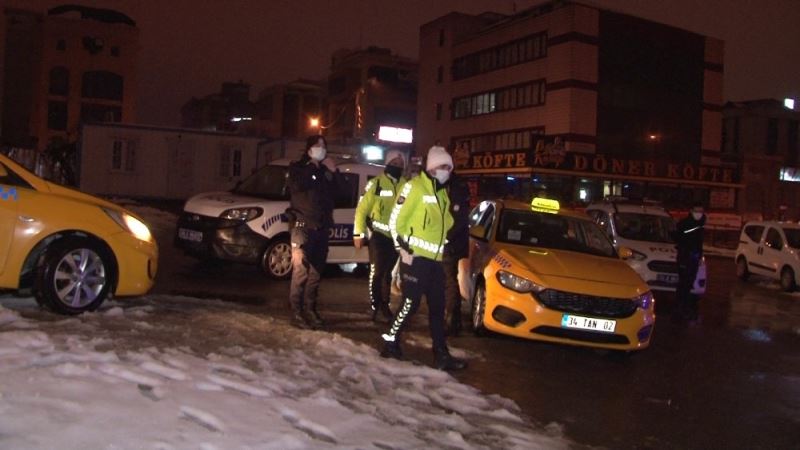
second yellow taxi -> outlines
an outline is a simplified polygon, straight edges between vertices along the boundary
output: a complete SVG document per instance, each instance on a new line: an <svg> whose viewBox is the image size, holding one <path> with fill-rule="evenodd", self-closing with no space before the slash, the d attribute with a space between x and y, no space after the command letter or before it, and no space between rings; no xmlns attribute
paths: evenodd
<svg viewBox="0 0 800 450"><path fill-rule="evenodd" d="M471 213L469 277L473 328L479 333L486 329L511 336L557 343L628 351L644 349L649 345L655 323L654 298L646 283L622 260L632 253L627 249L615 250L610 240L588 216L561 208L558 202L552 199L536 198L529 204L517 201L499 200L481 202Z"/></svg>

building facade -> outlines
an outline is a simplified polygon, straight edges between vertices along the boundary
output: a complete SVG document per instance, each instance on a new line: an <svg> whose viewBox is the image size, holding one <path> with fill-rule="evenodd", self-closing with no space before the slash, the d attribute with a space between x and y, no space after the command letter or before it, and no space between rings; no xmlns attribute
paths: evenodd
<svg viewBox="0 0 800 450"><path fill-rule="evenodd" d="M137 66L139 47L139 30L131 18L117 11L69 5L49 9L46 13L16 9L4 9L1 49L3 54L1 87L2 113L0 136L3 147L43 151L49 146L56 146L75 141L81 122L109 122L132 121L136 119Z"/></svg>
<svg viewBox="0 0 800 450"><path fill-rule="evenodd" d="M182 127L211 131L234 132L251 135L260 135L260 131L254 123L256 108L255 104L250 99L250 85L241 81L235 82L223 82L220 91L200 98L192 98L181 107L181 123Z"/></svg>
<svg viewBox="0 0 800 450"><path fill-rule="evenodd" d="M267 137L292 139L303 138L311 134L318 133L322 117L325 92L324 82L301 79L287 83L270 86L261 91L255 103L256 114L254 118L256 125Z"/></svg>
<svg viewBox="0 0 800 450"><path fill-rule="evenodd" d="M723 113L722 155L724 159L741 165L742 181L746 186L739 198L739 208L745 218L757 218L787 220L800 220L800 146L798 135L798 125L800 121L800 108L794 106L790 108L781 101L769 99L725 103Z"/></svg>
<svg viewBox="0 0 800 450"><path fill-rule="evenodd" d="M482 196L510 196L528 198L541 190L577 206L610 195L654 198L678 207L694 200L706 201L713 209L734 210L737 189L741 187L736 165L727 165L720 157L723 59L723 41L573 1L557 0L509 16L491 13L474 16L452 12L420 27L420 55L417 151L422 153L436 140L450 145L460 172L473 176L473 187Z"/></svg>
<svg viewBox="0 0 800 450"><path fill-rule="evenodd" d="M328 81L326 113L320 126L323 133L331 142L368 144L377 143L379 127L384 126L406 129L414 129L416 120L417 82L417 72L418 66L415 61L391 53L389 49L374 47L358 50L340 50L333 55Z"/></svg>

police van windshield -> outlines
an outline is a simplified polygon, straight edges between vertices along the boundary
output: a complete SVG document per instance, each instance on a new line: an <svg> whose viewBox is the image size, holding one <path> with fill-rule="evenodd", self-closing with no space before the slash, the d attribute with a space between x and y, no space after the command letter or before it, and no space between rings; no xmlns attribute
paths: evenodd
<svg viewBox="0 0 800 450"><path fill-rule="evenodd" d="M669 243L673 243L673 233L675 229L675 223L671 217L652 214L630 213L614 213L615 223L617 234L624 239L652 242Z"/></svg>
<svg viewBox="0 0 800 450"><path fill-rule="evenodd" d="M602 230L593 222L572 217L542 212L508 209L503 211L495 240L502 242L544 248L572 251L607 257L618 257L611 242Z"/></svg>
<svg viewBox="0 0 800 450"><path fill-rule="evenodd" d="M289 198L286 182L288 174L288 167L284 166L268 165L263 167L253 174L242 181L231 191L236 194L266 198L272 200L288 200Z"/></svg>

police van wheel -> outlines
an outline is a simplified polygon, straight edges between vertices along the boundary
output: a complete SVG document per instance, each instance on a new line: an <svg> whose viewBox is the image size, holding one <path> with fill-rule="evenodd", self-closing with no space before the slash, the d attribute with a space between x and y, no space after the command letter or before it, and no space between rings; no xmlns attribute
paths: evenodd
<svg viewBox="0 0 800 450"><path fill-rule="evenodd" d="M793 270L789 267L784 267L781 273L780 283L783 290L787 292L793 292L796 288L795 275Z"/></svg>
<svg viewBox="0 0 800 450"><path fill-rule="evenodd" d="M486 291L484 283L480 282L476 287L471 306L471 317L473 333L477 336L485 336L487 333L483 319L485 313L486 301Z"/></svg>
<svg viewBox="0 0 800 450"><path fill-rule="evenodd" d="M745 257L741 256L737 261L736 266L736 274L739 279L746 281L749 277L748 263Z"/></svg>
<svg viewBox="0 0 800 450"><path fill-rule="evenodd" d="M291 246L288 237L282 237L273 240L267 247L264 252L261 259L261 267L264 273L269 277L275 279L286 279L290 276L292 267L291 262Z"/></svg>

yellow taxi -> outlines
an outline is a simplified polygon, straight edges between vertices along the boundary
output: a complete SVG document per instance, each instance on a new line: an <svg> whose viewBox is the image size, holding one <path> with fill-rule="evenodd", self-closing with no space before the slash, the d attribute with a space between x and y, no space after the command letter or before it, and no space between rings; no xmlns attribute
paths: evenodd
<svg viewBox="0 0 800 450"><path fill-rule="evenodd" d="M655 323L654 298L648 286L622 258L631 256L630 249L615 250L612 243L605 234L588 216L561 208L557 200L535 197L531 203L505 200L483 201L470 212L470 257L469 261L472 325L477 334L487 329L498 333L524 338L565 344L628 351L644 349L649 345Z"/></svg>
<svg viewBox="0 0 800 450"><path fill-rule="evenodd" d="M156 242L145 223L131 212L115 204L40 178L0 153L0 290L13 291L20 295L33 294L40 304L62 314L75 314L96 309L107 298L113 296L130 296L144 294L152 287L157 270L158 250Z"/></svg>

